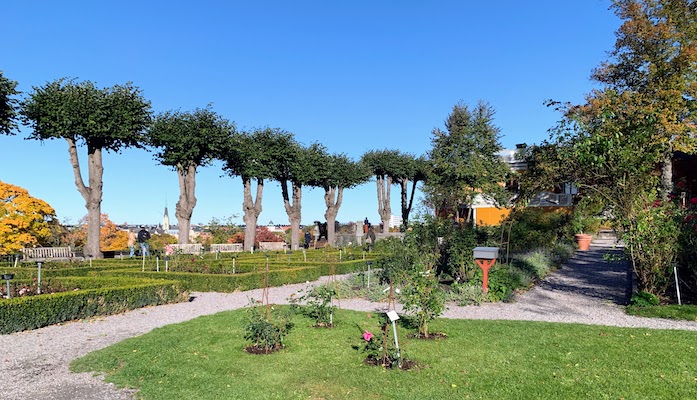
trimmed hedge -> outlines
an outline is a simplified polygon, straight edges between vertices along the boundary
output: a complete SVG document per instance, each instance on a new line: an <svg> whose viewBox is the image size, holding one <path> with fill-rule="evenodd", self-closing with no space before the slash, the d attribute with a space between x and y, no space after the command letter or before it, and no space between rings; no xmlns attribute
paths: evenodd
<svg viewBox="0 0 697 400"><path fill-rule="evenodd" d="M72 320L88 318L97 315L108 315L148 306L185 301L189 298L181 282L162 280L128 279L120 278L77 278L54 278L50 280L65 286L80 286L80 290L0 300L0 321L4 321L0 328L0 334L4 334L32 329Z"/></svg>
<svg viewBox="0 0 697 400"><path fill-rule="evenodd" d="M137 278L161 278L182 282L190 291L211 292L231 292L255 289L263 287L264 271L229 274L223 274L176 272L155 272L148 271L144 272L135 269L113 271L109 274ZM332 264L318 263L316 265L291 268L269 269L269 286L281 286L287 284L318 280L320 276L331 275ZM341 274L359 271L365 266L365 262L361 260L334 263L334 273Z"/></svg>

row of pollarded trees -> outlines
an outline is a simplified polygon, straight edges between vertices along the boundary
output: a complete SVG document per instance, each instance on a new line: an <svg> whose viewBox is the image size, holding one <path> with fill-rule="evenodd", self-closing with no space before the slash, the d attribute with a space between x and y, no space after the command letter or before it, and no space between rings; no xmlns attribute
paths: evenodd
<svg viewBox="0 0 697 400"><path fill-rule="evenodd" d="M260 214L264 182L270 180L280 182L285 208L292 227L292 248L298 248L303 186L323 187L330 244L334 239L334 222L342 202L343 190L367 181L370 175L376 176L379 211L384 226L388 225L391 214L390 191L392 184L400 184L403 223L407 225L418 182L427 181L434 171L438 174L427 191L434 205L457 204L467 200L457 190L458 185L477 185L475 181L463 178L463 167L476 166L479 159L498 160L498 130L491 125L492 108L481 103L472 111L462 104L456 105L446 121L447 133L435 128L430 160L393 150L368 151L358 164L343 154L330 154L323 145L316 143L306 147L297 142L291 133L279 129L265 128L239 133L234 125L207 107L190 112L170 111L153 116L149 103L131 83L100 89L92 83L60 79L35 89L21 102L14 99L16 83L0 75L0 133L12 134L18 115L22 122L33 129L28 138L41 140L61 138L66 140L78 190L84 198L88 214L86 254L99 255L99 223L101 212L103 176L102 152L132 147L141 148L154 147L156 160L178 172L180 196L176 206L176 216L179 223L179 243L187 243L191 217L196 204L195 188L197 168L221 159L225 171L231 176L240 176L244 187L243 206L246 229L245 249L251 248L257 221ZM77 148L80 144L87 148L88 180L83 180ZM496 171L480 174L493 183L504 181L498 164ZM491 154L482 155L478 142L493 143L485 149ZM460 152L452 153L453 146L466 146ZM471 190L488 193L483 186Z"/></svg>

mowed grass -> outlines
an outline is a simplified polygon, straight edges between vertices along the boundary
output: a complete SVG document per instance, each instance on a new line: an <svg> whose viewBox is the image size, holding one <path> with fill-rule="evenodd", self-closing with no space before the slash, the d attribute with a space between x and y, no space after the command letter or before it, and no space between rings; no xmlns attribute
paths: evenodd
<svg viewBox="0 0 697 400"><path fill-rule="evenodd" d="M628 314L642 317L655 318L660 318L693 321L697 321L697 305L664 305L660 306L647 306L643 307L631 306L626 309Z"/></svg>
<svg viewBox="0 0 697 400"><path fill-rule="evenodd" d="M420 368L408 371L388 370L363 364L361 329L378 332L378 318L373 314L341 310L335 315L336 329L311 328L311 320L298 316L294 319L296 326L287 338L285 350L269 355L252 355L244 352L243 327L245 310L238 310L203 317L183 323L164 327L90 354L72 363L71 369L78 372L97 371L106 373L106 381L139 389L142 399L485 399L697 399L697 332L617 328L585 325L530 322L458 320L440 319L432 325L432 331L443 331L449 336L446 340L424 341L407 337L411 330L400 327L400 345L406 357L419 362Z"/></svg>

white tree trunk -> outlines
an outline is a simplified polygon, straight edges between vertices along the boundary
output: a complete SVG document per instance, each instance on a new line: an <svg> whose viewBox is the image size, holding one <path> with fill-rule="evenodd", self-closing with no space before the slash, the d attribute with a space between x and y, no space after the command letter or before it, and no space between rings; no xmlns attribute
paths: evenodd
<svg viewBox="0 0 697 400"><path fill-rule="evenodd" d="M390 193L391 193L392 178L388 176L377 176L376 178L378 199L378 214L380 215L383 227L386 228L389 226L389 222L391 215Z"/></svg>
<svg viewBox="0 0 697 400"><path fill-rule="evenodd" d="M243 219L245 223L244 250L246 251L250 251L254 245L255 239L257 221L262 209L262 199L264 182L261 179L257 180L256 200L252 198L251 191L251 180L249 179L243 181L244 188L243 203L243 208L244 214Z"/></svg>
<svg viewBox="0 0 697 400"><path fill-rule="evenodd" d="M292 198L289 198L288 194L287 182L283 181L281 185L285 208L291 225L291 250L299 250L299 242L301 213L302 186L291 183L292 189Z"/></svg>
<svg viewBox="0 0 697 400"><path fill-rule="evenodd" d="M178 240L179 244L189 244L190 223L192 214L197 201L195 194L195 179L197 166L194 163L185 167L180 165L177 169L179 181L180 193L179 199L176 205L176 210L175 214L178 222Z"/></svg>
<svg viewBox="0 0 697 400"><path fill-rule="evenodd" d="M339 187L325 187L325 193L324 198L326 207L326 211L324 215L327 222L327 235L328 243L333 246L336 246L336 239L335 224L337 215L342 202L343 188ZM336 194L336 202L334 199Z"/></svg>
<svg viewBox="0 0 697 400"><path fill-rule="evenodd" d="M81 173L75 140L67 138L70 161L73 168L75 180L75 185L85 201L85 205L88 213L87 230L87 240L83 250L84 256L91 256L95 258L102 258L102 254L100 250L100 233L101 207L103 184L103 172L102 153L101 149L95 149L88 146L88 174L89 186L85 186Z"/></svg>

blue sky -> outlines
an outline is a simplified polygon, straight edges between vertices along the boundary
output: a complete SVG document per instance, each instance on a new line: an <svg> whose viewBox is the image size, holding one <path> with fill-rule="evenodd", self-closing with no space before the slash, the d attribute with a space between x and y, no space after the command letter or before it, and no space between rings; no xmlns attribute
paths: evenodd
<svg viewBox="0 0 697 400"><path fill-rule="evenodd" d="M608 0L466 1L175 1L52 1L6 0L2 5L0 69L24 92L64 76L91 81L102 87L130 81L140 87L156 112L178 109L186 111L212 104L213 109L243 129L266 126L290 130L301 143L322 142L331 152L343 152L356 159L370 149L396 149L420 156L429 150L432 128L441 126L452 108L459 100L471 105L482 99L496 108L495 124L501 129L503 147L512 148L517 143L540 143L560 116L543 105L546 99L579 102L595 86L588 76L614 45L614 32L621 23L609 9ZM172 219L179 192L176 173L154 161L152 154L140 149L127 149L119 154L107 153L104 158L104 192L102 209L115 223L159 223L166 204ZM41 142L23 140L29 130L25 128L15 137L0 137L1 181L24 187L53 206L62 222L76 223L86 212L83 199L75 188L65 140ZM219 163L198 170L196 193L198 200L192 219L193 224L237 216L233 220L241 224L242 185L239 179L225 176ZM346 191L338 221L378 220L375 182ZM277 183L267 183L259 222L288 223ZM324 219L323 190L303 190L303 224ZM399 188L392 187L392 214L399 214Z"/></svg>

